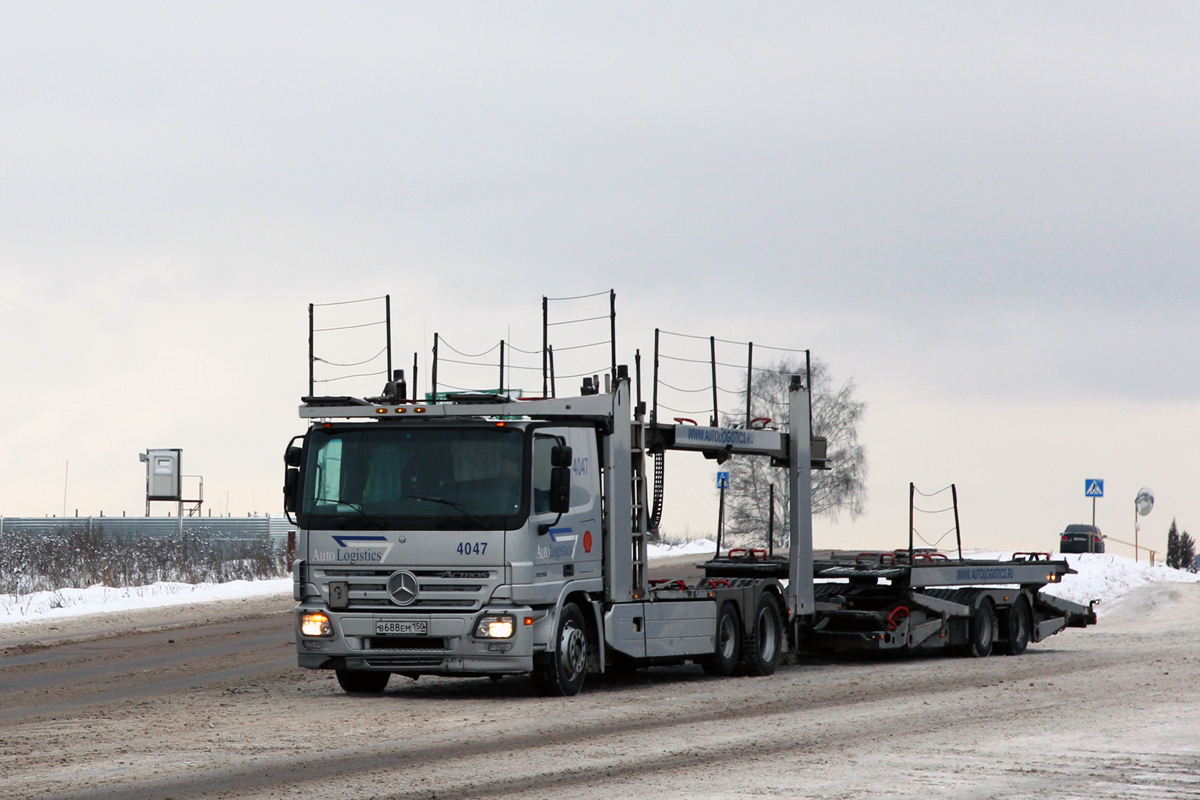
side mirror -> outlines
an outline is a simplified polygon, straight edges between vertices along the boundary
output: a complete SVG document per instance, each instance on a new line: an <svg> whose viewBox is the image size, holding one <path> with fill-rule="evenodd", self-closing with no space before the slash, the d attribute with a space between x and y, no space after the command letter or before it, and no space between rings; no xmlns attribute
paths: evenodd
<svg viewBox="0 0 1200 800"><path fill-rule="evenodd" d="M284 507L286 512L295 513L298 505L297 500L300 478L300 472L298 467L288 467L285 472L285 483L283 488L284 496ZM292 449L299 450L299 448L293 448Z"/></svg>
<svg viewBox="0 0 1200 800"><path fill-rule="evenodd" d="M299 467L302 461L303 451L301 447L295 446L289 446L285 453L285 464L289 467Z"/></svg>
<svg viewBox="0 0 1200 800"><path fill-rule="evenodd" d="M568 468L572 466L573 461L572 448L565 445L555 445L551 451L551 467L564 467Z"/></svg>
<svg viewBox="0 0 1200 800"><path fill-rule="evenodd" d="M571 486L570 471L573 460L571 447L563 445L555 445L551 451L551 473L549 507L550 512L559 514L566 513L570 506L570 492Z"/></svg>

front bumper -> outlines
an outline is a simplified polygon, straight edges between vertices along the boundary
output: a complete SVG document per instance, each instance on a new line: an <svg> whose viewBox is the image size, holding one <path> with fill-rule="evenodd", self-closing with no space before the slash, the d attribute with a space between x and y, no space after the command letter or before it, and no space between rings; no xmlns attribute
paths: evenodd
<svg viewBox="0 0 1200 800"><path fill-rule="evenodd" d="M466 613L403 613L339 612L314 604L296 608L294 623L299 667L313 669L345 669L445 675L525 673L533 669L534 627L523 623L526 618L540 618L546 615L523 606L487 609ZM472 636L476 621L482 614L511 614L516 620L513 636L507 639L483 639ZM375 633L377 620L391 622L427 621L428 636L382 636ZM329 617L334 635L323 638L304 636L300 631L299 620L304 612L321 611Z"/></svg>

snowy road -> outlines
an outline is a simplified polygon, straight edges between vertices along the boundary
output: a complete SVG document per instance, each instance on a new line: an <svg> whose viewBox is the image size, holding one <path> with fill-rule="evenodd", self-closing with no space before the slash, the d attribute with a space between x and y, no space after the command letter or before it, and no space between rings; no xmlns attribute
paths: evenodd
<svg viewBox="0 0 1200 800"><path fill-rule="evenodd" d="M1002 798L1195 798L1200 787L1200 600L1200 585L1157 583L1134 590L1115 615L1093 630L1072 630L1032 647L1021 657L803 661L767 678L709 679L695 668L655 669L626 678L594 681L580 698L536 699L525 680L394 678L385 696L347 697L328 674L294 669L287 598L263 599L227 620L171 620L173 627L81 642L59 639L0 650L0 797L99 798L383 798L684 796L706 798L793 797Z"/></svg>

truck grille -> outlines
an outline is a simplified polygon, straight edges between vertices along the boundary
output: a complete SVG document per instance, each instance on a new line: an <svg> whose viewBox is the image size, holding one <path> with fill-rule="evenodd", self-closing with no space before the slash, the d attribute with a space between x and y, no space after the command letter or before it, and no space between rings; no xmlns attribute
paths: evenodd
<svg viewBox="0 0 1200 800"><path fill-rule="evenodd" d="M439 609L470 610L482 608L502 579L500 570L474 570L418 568L396 568L312 567L312 574L322 591L323 597L328 598L327 584L331 581L346 581L349 585L349 610L415 609L430 611ZM392 602L387 590L388 578L399 569L410 572L418 578L419 593L416 601L402 607Z"/></svg>

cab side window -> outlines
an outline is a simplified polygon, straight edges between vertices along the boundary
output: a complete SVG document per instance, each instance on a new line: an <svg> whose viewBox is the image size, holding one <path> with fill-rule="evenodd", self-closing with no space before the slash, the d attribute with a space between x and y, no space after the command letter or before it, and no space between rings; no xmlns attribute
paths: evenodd
<svg viewBox="0 0 1200 800"><path fill-rule="evenodd" d="M547 513L550 509L551 467L551 450L559 442L554 436L535 435L532 454L533 460L533 510L534 514Z"/></svg>

